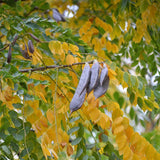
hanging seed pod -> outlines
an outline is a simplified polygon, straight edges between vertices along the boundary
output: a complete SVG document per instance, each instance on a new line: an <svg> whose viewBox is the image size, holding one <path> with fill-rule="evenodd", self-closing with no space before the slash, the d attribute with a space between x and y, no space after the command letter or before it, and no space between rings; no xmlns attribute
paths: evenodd
<svg viewBox="0 0 160 160"><path fill-rule="evenodd" d="M28 41L28 46L29 52L33 54L34 52L34 48L33 44L31 40Z"/></svg>
<svg viewBox="0 0 160 160"><path fill-rule="evenodd" d="M12 46L14 46L16 42L17 38L18 40L18 35L16 34L12 42Z"/></svg>
<svg viewBox="0 0 160 160"><path fill-rule="evenodd" d="M53 17L56 21L57 22L61 21L64 22L66 21L62 14L60 14L59 10L55 8L52 9L53 13Z"/></svg>
<svg viewBox="0 0 160 160"><path fill-rule="evenodd" d="M7 62L10 63L11 62L12 52L12 47L10 43L9 47L7 59Z"/></svg>
<svg viewBox="0 0 160 160"><path fill-rule="evenodd" d="M99 71L100 67L98 62L99 61L95 60L92 66L91 71L91 75L88 89L87 90L88 95L94 88L96 88L98 81L99 75Z"/></svg>
<svg viewBox="0 0 160 160"><path fill-rule="evenodd" d="M108 76L108 69L106 65L104 64L103 63L103 68L100 75L100 83L102 86L104 82Z"/></svg>
<svg viewBox="0 0 160 160"><path fill-rule="evenodd" d="M32 37L32 38L38 42L41 42L36 36L31 33L28 34Z"/></svg>
<svg viewBox="0 0 160 160"><path fill-rule="evenodd" d="M100 80L97 86L94 90L94 95L96 99L103 95L103 93L104 95L107 90L109 85L109 78L107 75L107 77L103 83L103 85L100 84Z"/></svg>
<svg viewBox="0 0 160 160"><path fill-rule="evenodd" d="M88 87L90 76L90 67L88 63L86 63L83 70L80 78L79 83L77 87L76 92L77 94L81 95L85 88L86 89Z"/></svg>
<svg viewBox="0 0 160 160"><path fill-rule="evenodd" d="M86 89L84 89L84 91L80 94L82 95L80 95L75 92L75 93L70 103L70 107L71 113L79 109L80 109L84 102L86 93Z"/></svg>
<svg viewBox="0 0 160 160"><path fill-rule="evenodd" d="M23 51L21 48L21 52L24 58L29 59L31 59L31 57L29 56L26 44L25 45L25 49Z"/></svg>

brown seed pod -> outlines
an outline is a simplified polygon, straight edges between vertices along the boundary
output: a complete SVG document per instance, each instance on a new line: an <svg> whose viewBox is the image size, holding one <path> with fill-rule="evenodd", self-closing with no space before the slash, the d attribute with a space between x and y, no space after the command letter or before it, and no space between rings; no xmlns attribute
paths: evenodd
<svg viewBox="0 0 160 160"><path fill-rule="evenodd" d="M31 59L31 57L29 56L26 44L25 45L25 49L23 51L21 48L21 52L24 58L29 59Z"/></svg>
<svg viewBox="0 0 160 160"><path fill-rule="evenodd" d="M12 52L12 47L10 43L9 47L7 59L7 62L10 63L11 62Z"/></svg>
<svg viewBox="0 0 160 160"><path fill-rule="evenodd" d="M99 80L98 86L94 89L94 95L96 99L103 95L103 93L104 95L107 90L109 85L109 78L107 75L107 77L102 85L101 85Z"/></svg>
<svg viewBox="0 0 160 160"><path fill-rule="evenodd" d="M81 95L85 88L86 89L88 87L90 76L90 67L88 63L86 63L83 70L80 78L79 83L77 87L76 92L77 94Z"/></svg>
<svg viewBox="0 0 160 160"><path fill-rule="evenodd" d="M70 107L71 113L81 108L81 106L82 106L85 99L86 91L86 89L84 89L84 91L80 94L82 95L80 95L75 92L75 93L70 103Z"/></svg>
<svg viewBox="0 0 160 160"><path fill-rule="evenodd" d="M92 66L91 71L91 75L88 89L87 90L88 95L95 87L96 89L97 83L98 85L99 74L100 66L97 60L95 60Z"/></svg>
<svg viewBox="0 0 160 160"><path fill-rule="evenodd" d="M103 63L103 68L100 75L100 83L102 86L104 82L108 76L108 69L106 65L104 64Z"/></svg>
<svg viewBox="0 0 160 160"><path fill-rule="evenodd" d="M33 54L34 52L34 48L33 44L31 40L28 41L28 46L29 52Z"/></svg>
<svg viewBox="0 0 160 160"><path fill-rule="evenodd" d="M32 37L32 38L38 42L41 42L36 36L31 33L28 34Z"/></svg>
<svg viewBox="0 0 160 160"><path fill-rule="evenodd" d="M12 42L12 46L14 46L16 42L17 38L18 40L18 35L16 34Z"/></svg>

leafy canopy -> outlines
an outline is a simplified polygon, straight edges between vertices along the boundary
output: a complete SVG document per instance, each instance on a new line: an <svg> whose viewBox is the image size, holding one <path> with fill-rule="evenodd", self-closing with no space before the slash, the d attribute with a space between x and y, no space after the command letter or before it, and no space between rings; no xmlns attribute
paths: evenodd
<svg viewBox="0 0 160 160"><path fill-rule="evenodd" d="M70 159L90 160L93 159L106 159L110 160L115 159L158 159L160 156L159 137L158 133L160 129L159 127L160 83L160 2L157 0L144 0L140 1L130 0L78 0L32 0L14 0L16 1L7 0L5 1L0 1L0 94L0 159ZM89 62L91 66L94 59L105 63L110 71L108 73L110 81L109 88L105 95L95 100L92 92L87 96L81 109L69 116L69 105L78 83L85 62ZM53 18L52 8L57 8L62 15L63 11L66 22L56 22ZM145 132L144 136L137 132L139 124Z"/></svg>

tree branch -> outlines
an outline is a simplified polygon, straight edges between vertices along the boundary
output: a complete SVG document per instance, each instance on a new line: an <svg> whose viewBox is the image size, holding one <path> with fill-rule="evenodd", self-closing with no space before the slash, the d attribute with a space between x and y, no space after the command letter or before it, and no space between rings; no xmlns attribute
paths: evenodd
<svg viewBox="0 0 160 160"><path fill-rule="evenodd" d="M54 65L46 66L37 68L23 69L18 70L23 73L27 72L42 71L49 69L58 68L63 68L70 67L78 65L82 65L86 63L86 62L77 62L79 63L74 63L70 65ZM87 63L92 64L93 62L94 61L91 61L87 62ZM104 62L100 62L98 63L102 63Z"/></svg>

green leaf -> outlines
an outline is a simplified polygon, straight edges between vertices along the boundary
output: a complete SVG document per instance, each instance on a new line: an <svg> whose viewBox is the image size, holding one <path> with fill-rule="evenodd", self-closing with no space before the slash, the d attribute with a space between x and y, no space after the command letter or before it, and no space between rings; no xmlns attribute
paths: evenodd
<svg viewBox="0 0 160 160"><path fill-rule="evenodd" d="M7 146L6 145L2 145L2 150L8 155L12 154L11 153L11 152Z"/></svg>
<svg viewBox="0 0 160 160"><path fill-rule="evenodd" d="M121 108L123 106L124 102L124 98L122 97L121 96L118 100L118 102Z"/></svg>
<svg viewBox="0 0 160 160"><path fill-rule="evenodd" d="M12 110L11 110L8 112L11 118L17 118L18 116L17 112Z"/></svg>
<svg viewBox="0 0 160 160"><path fill-rule="evenodd" d="M143 106L143 101L141 97L138 97L137 100L137 102L140 108L144 107Z"/></svg>
<svg viewBox="0 0 160 160"><path fill-rule="evenodd" d="M81 147L77 152L75 157L78 158L80 157L83 152L83 149Z"/></svg>
<svg viewBox="0 0 160 160"><path fill-rule="evenodd" d="M128 84L129 80L129 75L126 71L123 76L125 82Z"/></svg>
<svg viewBox="0 0 160 160"><path fill-rule="evenodd" d="M79 124L80 130L79 128L78 135L79 137L83 137L84 132L84 128L82 124L80 122Z"/></svg>
<svg viewBox="0 0 160 160"><path fill-rule="evenodd" d="M72 123L80 119L80 116L72 118L71 118L69 122Z"/></svg>
<svg viewBox="0 0 160 160"><path fill-rule="evenodd" d="M133 103L135 98L135 94L132 92L130 96L130 100L131 104Z"/></svg>
<svg viewBox="0 0 160 160"><path fill-rule="evenodd" d="M12 104L14 108L18 109L22 108L23 104L19 103L14 103Z"/></svg>
<svg viewBox="0 0 160 160"><path fill-rule="evenodd" d="M77 131L77 129L78 131L80 127L74 127L69 130L68 131L68 135L72 134L72 133Z"/></svg>
<svg viewBox="0 0 160 160"><path fill-rule="evenodd" d="M103 142L107 142L108 140L108 136L104 134L103 135L102 133L101 138Z"/></svg>
<svg viewBox="0 0 160 160"><path fill-rule="evenodd" d="M79 144L82 139L82 137L79 137L75 139L71 142L72 145L76 145Z"/></svg>
<svg viewBox="0 0 160 160"><path fill-rule="evenodd" d="M137 80L135 76L131 75L130 79L131 77L131 82L132 86L135 86Z"/></svg>
<svg viewBox="0 0 160 160"><path fill-rule="evenodd" d="M129 114L131 119L133 119L135 114L135 112L133 108L131 107Z"/></svg>
<svg viewBox="0 0 160 160"><path fill-rule="evenodd" d="M21 127L23 123L23 121L21 119L17 118L12 118L13 124L14 122L15 127Z"/></svg>
<svg viewBox="0 0 160 160"><path fill-rule="evenodd" d="M149 98L151 95L151 88L150 87L146 87L145 89L145 93Z"/></svg>
<svg viewBox="0 0 160 160"><path fill-rule="evenodd" d="M119 95L119 94L116 90L116 93L115 91L113 95L115 99L116 100L118 101Z"/></svg>
<svg viewBox="0 0 160 160"><path fill-rule="evenodd" d="M88 160L89 156L88 158L88 155L85 155L82 160Z"/></svg>
<svg viewBox="0 0 160 160"><path fill-rule="evenodd" d="M106 23L110 24L113 28L114 24L112 18L110 16L106 16L105 19L106 19Z"/></svg>

